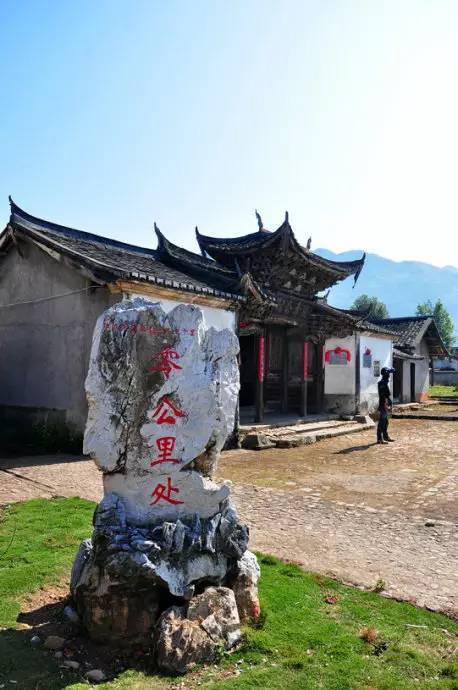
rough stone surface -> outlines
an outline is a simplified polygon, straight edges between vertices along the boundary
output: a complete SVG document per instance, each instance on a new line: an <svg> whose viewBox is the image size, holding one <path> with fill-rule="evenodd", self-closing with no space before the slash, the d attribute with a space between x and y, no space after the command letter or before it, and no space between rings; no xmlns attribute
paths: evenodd
<svg viewBox="0 0 458 690"><path fill-rule="evenodd" d="M44 644L44 648L55 651L60 650L64 647L65 642L65 638L55 635L50 635L45 639Z"/></svg>
<svg viewBox="0 0 458 690"><path fill-rule="evenodd" d="M257 585L260 575L260 568L255 555L247 550L242 557L237 563L237 568L236 575L231 585L235 598L241 622L245 622L253 618L258 618L260 614L260 607L258 595Z"/></svg>
<svg viewBox="0 0 458 690"><path fill-rule="evenodd" d="M203 628L215 642L223 642L226 649L230 649L236 645L241 639L240 620L234 593L232 590L226 587L208 587L203 593L195 597L190 601L187 613L188 618L193 621L200 621Z"/></svg>
<svg viewBox="0 0 458 690"><path fill-rule="evenodd" d="M227 487L219 487L199 472L193 471L192 465L196 459L212 474L220 451L234 427L239 381L237 360L238 344L236 335L227 328L220 331L206 327L202 311L193 305L179 305L168 314L157 304L139 298L115 305L99 318L95 329L88 376L86 382L89 411L83 449L92 456L103 472L106 493L114 492L124 500L129 521L135 524L149 524L153 521L190 517L197 512L202 517L210 517L219 511L219 505L228 495ZM161 500L152 505L151 495L158 483L166 484L169 477L173 478L173 503ZM157 444L160 438L173 435L175 440L167 461L152 465L161 456Z"/></svg>
<svg viewBox="0 0 458 690"><path fill-rule="evenodd" d="M81 622L94 639L130 644L149 635L164 609L176 597L192 602L196 587L226 584L248 546L248 529L238 521L236 512L229 499L229 485L215 483L212 479L221 449L234 427L238 392L237 337L231 330L207 328L202 310L192 305L179 305L167 314L159 305L139 298L112 306L96 324L86 386L89 408L84 447L103 473L104 497L96 509L92 539L82 543L72 570L71 590ZM196 639L209 634L202 627L196 634L187 622L185 639L192 648ZM221 621L209 619L206 628L215 636ZM225 646L232 646L229 632L222 626ZM174 627L176 617L172 616L166 625Z"/></svg>
<svg viewBox="0 0 458 690"><path fill-rule="evenodd" d="M186 618L184 608L180 607L172 607L164 612L159 620L157 628L156 651L157 663L160 669L173 674L181 674L190 670L198 663L208 663L214 659L217 646L206 631L202 628L198 620L190 620Z"/></svg>
<svg viewBox="0 0 458 690"><path fill-rule="evenodd" d="M243 438L242 445L243 448L249 450L260 450L275 447L275 442L270 439L267 435L259 433L249 433Z"/></svg>
<svg viewBox="0 0 458 690"><path fill-rule="evenodd" d="M86 673L86 677L90 682L94 682L98 683L103 681L107 678L106 677L104 673L101 669L92 669Z"/></svg>

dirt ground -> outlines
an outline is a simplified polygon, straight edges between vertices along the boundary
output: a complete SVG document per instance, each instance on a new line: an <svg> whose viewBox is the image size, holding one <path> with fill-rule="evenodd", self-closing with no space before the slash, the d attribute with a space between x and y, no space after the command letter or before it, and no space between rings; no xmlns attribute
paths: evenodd
<svg viewBox="0 0 458 690"><path fill-rule="evenodd" d="M372 587L379 579L387 595L409 600L422 606L458 614L458 424L454 422L419 420L392 420L390 432L396 439L396 443L380 446L374 444L374 430L323 441L314 445L293 449L256 451L230 451L222 455L217 478L232 482L232 495L242 518L250 525L251 548L301 563L305 568L333 576L361 586ZM0 460L0 504L40 496L77 495L98 501L102 494L101 476L91 461L79 458L52 456Z"/></svg>

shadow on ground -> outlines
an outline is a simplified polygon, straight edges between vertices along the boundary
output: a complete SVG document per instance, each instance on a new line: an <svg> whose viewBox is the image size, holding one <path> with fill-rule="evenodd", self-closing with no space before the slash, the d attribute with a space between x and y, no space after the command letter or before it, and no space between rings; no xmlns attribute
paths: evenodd
<svg viewBox="0 0 458 690"><path fill-rule="evenodd" d="M372 447L377 445L376 441L368 444L353 446L348 448L344 448L333 453L335 455L345 455L350 454L356 452L363 452L367 450Z"/></svg>
<svg viewBox="0 0 458 690"><path fill-rule="evenodd" d="M63 614L64 605L68 602L64 599L57 602L49 603L27 612L21 612L16 619L20 625L27 626L21 629L4 629L0 631L0 679L14 687L24 690L62 690L68 687L82 687L88 684L85 675L89 669L103 669L107 679L112 680L127 670L140 671L148 675L154 675L158 681L158 675L152 664L150 650L139 646L129 649L117 648L112 645L97 644L89 639L79 627L65 621ZM55 651L48 651L43 646L44 640L52 634L66 639L61 658L56 658ZM66 660L76 661L80 665L77 670L67 669L62 665ZM31 639L37 635L42 642L37 646L33 646Z"/></svg>

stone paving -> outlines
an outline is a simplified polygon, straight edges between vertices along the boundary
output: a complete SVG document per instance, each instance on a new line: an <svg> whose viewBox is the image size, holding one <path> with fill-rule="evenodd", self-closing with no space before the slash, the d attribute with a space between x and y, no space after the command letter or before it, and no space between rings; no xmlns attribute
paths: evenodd
<svg viewBox="0 0 458 690"><path fill-rule="evenodd" d="M293 449L256 451L232 451L223 454L219 470L219 478L232 481L232 495L242 518L251 526L251 547L300 563L306 568L366 587L373 587L378 579L384 580L386 595L409 600L420 605L458 615L458 459L456 423L413 420L393 420L390 431L398 441L388 446L374 446L374 431L330 439L319 444ZM53 456L0 460L0 503L39 496L80 495L97 501L101 496L101 476L91 461Z"/></svg>

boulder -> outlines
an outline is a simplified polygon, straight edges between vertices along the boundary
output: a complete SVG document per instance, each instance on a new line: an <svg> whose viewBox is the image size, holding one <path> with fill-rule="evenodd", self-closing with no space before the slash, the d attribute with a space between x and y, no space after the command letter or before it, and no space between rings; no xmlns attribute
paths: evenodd
<svg viewBox="0 0 458 690"><path fill-rule="evenodd" d="M43 647L46 649L55 651L63 649L65 642L65 638L55 635L50 635L45 639Z"/></svg>
<svg viewBox="0 0 458 690"><path fill-rule="evenodd" d="M193 598L190 602L188 607L187 616L191 621L199 621L201 625L215 642L222 642L226 650L231 649L241 640L240 621L235 598L233 591L226 587L208 587L203 593Z"/></svg>
<svg viewBox="0 0 458 690"><path fill-rule="evenodd" d="M86 386L89 412L83 445L103 474L104 497L95 511L93 536L82 543L71 574L71 590L75 611L70 608L68 618L79 620L94 640L123 645L146 641L153 635L157 642L159 665L165 670L182 673L196 663L213 658L217 643L230 650L240 638L240 624L234 593L225 586L233 575L248 546L248 528L239 522L227 484L217 484L213 479L221 448L234 429L239 386L238 339L232 329L208 327L203 310L197 306L181 304L166 312L160 304L137 298L112 306L96 321ZM176 598L187 603L188 610L167 609Z"/></svg>
<svg viewBox="0 0 458 690"><path fill-rule="evenodd" d="M175 606L168 609L162 614L157 626L156 641L156 656L158 667L162 670L172 674L182 674L190 670L198 663L208 663L214 660L217 647L216 644L201 626L199 620L190 620L186 618L184 608Z"/></svg>
<svg viewBox="0 0 458 690"><path fill-rule="evenodd" d="M258 595L257 583L260 576L260 568L255 555L247 550L239 561L238 560L236 575L231 585L235 598L240 619L243 622L253 619L258 618L260 614L260 607Z"/></svg>

